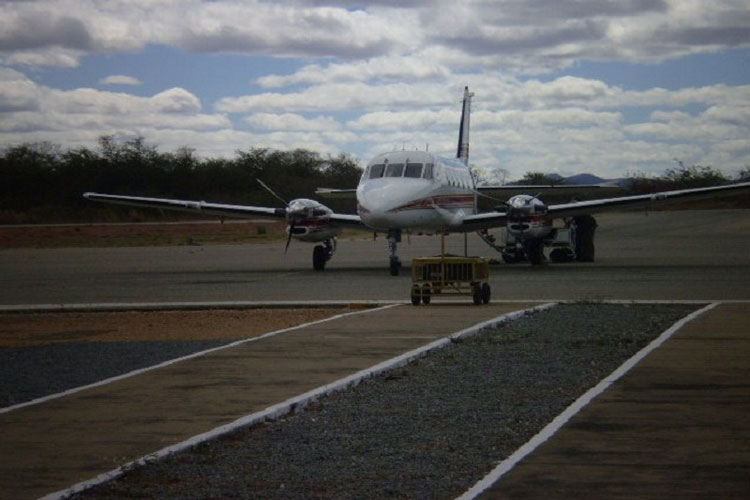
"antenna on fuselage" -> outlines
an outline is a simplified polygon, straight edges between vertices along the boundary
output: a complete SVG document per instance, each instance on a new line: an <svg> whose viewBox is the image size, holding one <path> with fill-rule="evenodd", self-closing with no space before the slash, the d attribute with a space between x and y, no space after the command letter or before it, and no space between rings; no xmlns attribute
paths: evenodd
<svg viewBox="0 0 750 500"><path fill-rule="evenodd" d="M462 111L459 133L457 152L457 158L468 166L469 148L470 114L471 112L471 99L474 94L469 92L468 86L466 86L464 91Z"/></svg>

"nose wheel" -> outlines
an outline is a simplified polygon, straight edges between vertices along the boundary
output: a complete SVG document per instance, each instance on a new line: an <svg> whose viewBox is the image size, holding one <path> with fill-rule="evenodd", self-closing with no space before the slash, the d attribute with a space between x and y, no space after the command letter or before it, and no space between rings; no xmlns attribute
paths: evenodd
<svg viewBox="0 0 750 500"><path fill-rule="evenodd" d="M390 254L390 272L391 276L398 276L400 272L402 265L400 260L397 254L397 246L401 239L401 230L389 230L388 235L388 243Z"/></svg>

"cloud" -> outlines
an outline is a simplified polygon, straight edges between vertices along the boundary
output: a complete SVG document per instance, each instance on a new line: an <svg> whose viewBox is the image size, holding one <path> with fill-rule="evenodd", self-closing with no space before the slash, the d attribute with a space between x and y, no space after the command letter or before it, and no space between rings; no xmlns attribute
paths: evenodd
<svg viewBox="0 0 750 500"><path fill-rule="evenodd" d="M328 116L320 116L310 119L304 117L298 114L290 113L277 114L265 113L258 113L246 117L245 121L255 128L267 130L294 131L334 131L342 129L340 125L334 118Z"/></svg>
<svg viewBox="0 0 750 500"><path fill-rule="evenodd" d="M142 85L142 82L138 79L134 77L125 75L112 75L106 77L99 80L99 83L105 85L122 85L135 86Z"/></svg>
<svg viewBox="0 0 750 500"><path fill-rule="evenodd" d="M86 54L141 49L150 44L168 45L199 53L229 52L282 57L305 57L373 60L359 67L366 72L377 67L379 58L406 57L431 51L446 57L410 71L442 72L441 66L515 67L523 71L551 70L565 67L581 59L653 61L750 44L750 12L739 0L716 0L709 5L678 0L623 0L619 1L561 0L552 6L546 1L507 0L500 5L480 0L425 2L367 2L350 9L348 3L332 6L331 2L298 2L167 0L97 2L93 0L40 0L33 2L6 2L0 6L0 52L5 60L20 64L68 64ZM266 85L278 85L272 80L265 80ZM333 63L331 70L342 70Z"/></svg>
<svg viewBox="0 0 750 500"><path fill-rule="evenodd" d="M69 90L58 90L39 85L18 71L0 67L0 112L3 118L0 122L0 143L7 144L48 140L66 146L94 145L99 136L107 134L143 135L150 141L168 131L198 134L231 128L231 121L222 114L201 114L201 104L196 96L182 88L172 88L148 97L84 88Z"/></svg>

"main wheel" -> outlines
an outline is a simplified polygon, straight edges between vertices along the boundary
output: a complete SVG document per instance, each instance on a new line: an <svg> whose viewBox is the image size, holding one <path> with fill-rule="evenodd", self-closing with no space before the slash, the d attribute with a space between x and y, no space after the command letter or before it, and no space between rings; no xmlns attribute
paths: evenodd
<svg viewBox="0 0 750 500"><path fill-rule="evenodd" d="M524 243L524 250L529 261L533 265L539 265L543 263L545 258L543 252L544 248L544 244L542 240L537 238L528 240Z"/></svg>
<svg viewBox="0 0 750 500"><path fill-rule="evenodd" d="M327 251L326 251L325 247L319 245L314 247L313 254L313 269L317 271L322 271L325 269L325 265L328 259Z"/></svg>

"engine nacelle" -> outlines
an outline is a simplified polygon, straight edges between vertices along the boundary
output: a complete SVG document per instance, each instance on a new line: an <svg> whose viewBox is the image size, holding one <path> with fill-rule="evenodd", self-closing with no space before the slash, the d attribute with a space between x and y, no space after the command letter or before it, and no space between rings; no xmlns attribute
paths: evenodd
<svg viewBox="0 0 750 500"><path fill-rule="evenodd" d="M301 198L293 200L288 204L285 215L288 222L286 230L287 234L296 239L307 242L323 242L336 237L339 232L339 228L331 226L330 217L333 212L330 208L315 200Z"/></svg>
<svg viewBox="0 0 750 500"><path fill-rule="evenodd" d="M507 220L507 232L512 235L515 239L522 240L540 238L544 238L550 234L553 228L552 221L547 215L547 206L540 200L534 196L526 195L518 195L511 198L508 203Z"/></svg>

